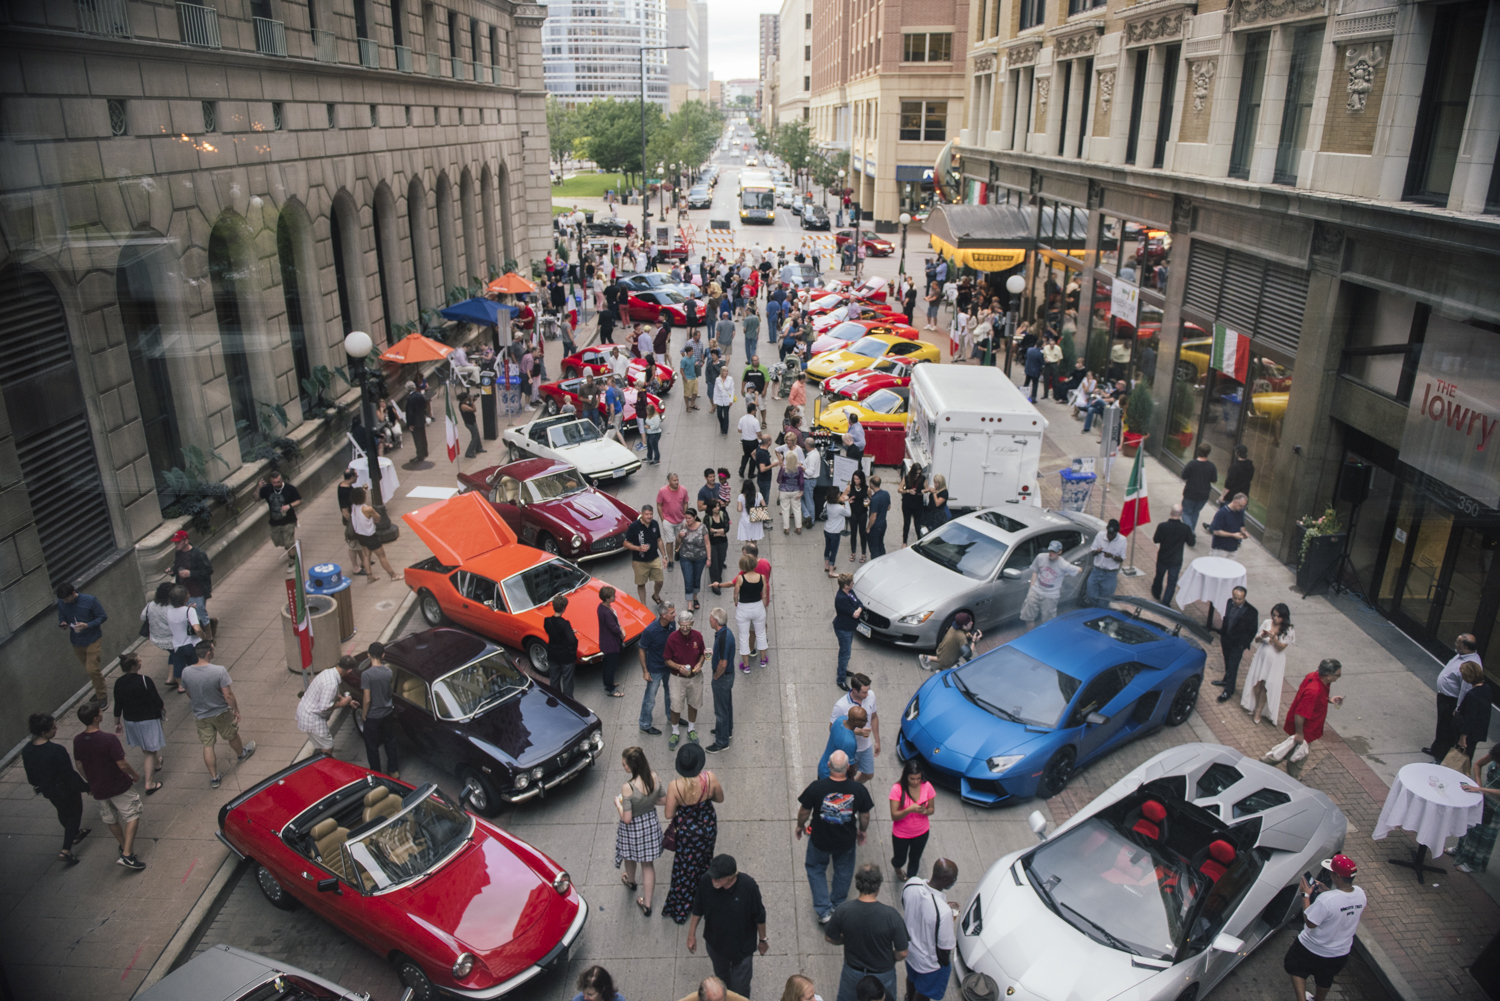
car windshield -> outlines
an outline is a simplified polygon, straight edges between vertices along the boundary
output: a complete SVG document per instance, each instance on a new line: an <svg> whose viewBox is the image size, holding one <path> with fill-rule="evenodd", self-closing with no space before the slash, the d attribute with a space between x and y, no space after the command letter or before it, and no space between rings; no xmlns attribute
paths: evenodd
<svg viewBox="0 0 1500 1001"><path fill-rule="evenodd" d="M916 553L944 567L976 580L989 580L1008 548L1007 544L979 531L970 525L959 522L951 522L935 532L931 532L912 547Z"/></svg>
<svg viewBox="0 0 1500 1001"><path fill-rule="evenodd" d="M662 288L656 292L659 302L666 304L679 304L686 301L686 296L672 289Z"/></svg>
<svg viewBox="0 0 1500 1001"><path fill-rule="evenodd" d="M573 564L559 559L554 559L536 565L505 580L501 586L511 614L517 614L547 603L555 596L571 592L589 581L589 575Z"/></svg>
<svg viewBox="0 0 1500 1001"><path fill-rule="evenodd" d="M388 823L376 823L368 833L350 839L346 845L357 875L366 891L378 891L423 875L430 871L470 836L474 821L466 813L434 795L435 787L429 785L405 796L401 811Z"/></svg>
<svg viewBox="0 0 1500 1001"><path fill-rule="evenodd" d="M550 446L554 448L564 448L602 439L600 433L592 422L580 420L556 426L548 429Z"/></svg>
<svg viewBox="0 0 1500 1001"><path fill-rule="evenodd" d="M1079 681L1010 646L1001 646L984 656L971 661L954 673L956 682L963 693L982 708L1000 717L1028 725L1054 728L1080 685Z"/></svg>
<svg viewBox="0 0 1500 1001"><path fill-rule="evenodd" d="M839 305L841 300L836 296L829 295L818 298L811 303L809 308L814 309L830 309Z"/></svg>
<svg viewBox="0 0 1500 1001"><path fill-rule="evenodd" d="M826 332L826 336L848 341L854 341L866 335L869 331L863 325L852 322L843 322L836 325Z"/></svg>
<svg viewBox="0 0 1500 1001"><path fill-rule="evenodd" d="M445 676L433 684L432 693L438 714L445 719L464 719L474 715L518 692L525 690L529 683L527 677L518 671L506 653L497 651L491 655L471 663Z"/></svg>
<svg viewBox="0 0 1500 1001"><path fill-rule="evenodd" d="M1172 961L1203 878L1156 840L1133 840L1106 820L1097 817L1049 840L1024 860L1024 868L1033 887L1050 908L1081 933L1106 946L1152 959Z"/></svg>
<svg viewBox="0 0 1500 1001"><path fill-rule="evenodd" d="M863 405L868 409L883 414L895 414L901 410L905 401L901 396L889 390L881 389L872 394L863 401Z"/></svg>
<svg viewBox="0 0 1500 1001"><path fill-rule="evenodd" d="M587 487L578 471L570 470L554 473L534 478L526 482L535 501L542 501L562 497L585 490Z"/></svg>
<svg viewBox="0 0 1500 1001"><path fill-rule="evenodd" d="M887 342L871 338L866 338L854 344L849 350L854 353L869 358L876 358L886 353L890 346Z"/></svg>

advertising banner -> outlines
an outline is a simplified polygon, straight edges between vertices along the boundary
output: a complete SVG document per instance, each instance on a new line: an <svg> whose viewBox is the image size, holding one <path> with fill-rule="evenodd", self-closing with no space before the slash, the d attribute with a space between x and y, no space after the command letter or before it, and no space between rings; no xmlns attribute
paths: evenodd
<svg viewBox="0 0 1500 1001"><path fill-rule="evenodd" d="M1490 508L1500 508L1500 397L1500 335L1434 315L1430 318L1418 366L1400 451L1401 460Z"/></svg>

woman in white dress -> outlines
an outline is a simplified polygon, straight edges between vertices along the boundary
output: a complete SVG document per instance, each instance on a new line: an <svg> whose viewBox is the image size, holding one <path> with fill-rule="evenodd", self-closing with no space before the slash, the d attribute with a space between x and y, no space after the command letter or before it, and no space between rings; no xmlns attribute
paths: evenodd
<svg viewBox="0 0 1500 1001"><path fill-rule="evenodd" d="M754 480L746 479L736 503L739 516L736 539L740 541L758 541L764 538L764 523L750 520L751 508L765 506L765 500L758 490Z"/></svg>
<svg viewBox="0 0 1500 1001"><path fill-rule="evenodd" d="M1272 725L1279 710L1286 661L1285 649L1295 642L1295 633L1291 625L1289 607L1282 602L1273 607L1270 618L1263 621L1252 645L1256 648L1242 692L1241 705L1247 711L1252 713L1254 722L1259 724L1269 708Z"/></svg>

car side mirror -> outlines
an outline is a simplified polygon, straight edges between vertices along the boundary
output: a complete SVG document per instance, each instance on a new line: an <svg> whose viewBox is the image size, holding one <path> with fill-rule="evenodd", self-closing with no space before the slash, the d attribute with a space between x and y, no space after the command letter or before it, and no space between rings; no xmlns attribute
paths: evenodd
<svg viewBox="0 0 1500 1001"><path fill-rule="evenodd" d="M1019 579L1022 575L1021 570L1014 568L1007 568L1002 571L1002 576L1007 579L1012 580Z"/></svg>
<svg viewBox="0 0 1500 1001"><path fill-rule="evenodd" d="M1028 818L1028 825L1033 832L1040 840L1044 841L1047 839L1046 830L1046 819L1040 811L1033 811Z"/></svg>
<svg viewBox="0 0 1500 1001"><path fill-rule="evenodd" d="M335 878L319 879L316 884L317 891L321 893L326 892L330 892L341 896L339 881Z"/></svg>
<svg viewBox="0 0 1500 1001"><path fill-rule="evenodd" d="M1110 717L1097 712L1091 712L1085 718L1085 723L1097 726L1106 724L1109 721Z"/></svg>
<svg viewBox="0 0 1500 1001"><path fill-rule="evenodd" d="M485 607L491 611L495 611L497 607L497 602L493 599L489 599L484 602Z"/></svg>
<svg viewBox="0 0 1500 1001"><path fill-rule="evenodd" d="M470 801L473 789L466 785L459 797L459 806L466 811L471 811L473 807Z"/></svg>
<svg viewBox="0 0 1500 1001"><path fill-rule="evenodd" d="M1241 951L1245 944L1243 940L1226 933L1220 933L1214 939L1211 945L1212 950L1229 953L1237 953Z"/></svg>

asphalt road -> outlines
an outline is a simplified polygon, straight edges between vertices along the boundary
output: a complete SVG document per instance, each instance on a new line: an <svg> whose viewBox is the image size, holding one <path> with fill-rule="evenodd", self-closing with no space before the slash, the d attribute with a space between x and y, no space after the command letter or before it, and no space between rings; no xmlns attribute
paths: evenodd
<svg viewBox="0 0 1500 1001"><path fill-rule="evenodd" d="M754 997L774 997L792 972L809 974L828 1001L835 995L841 951L825 941L811 906L800 844L792 839L797 794L812 777L839 690L833 685L836 644L829 625L833 586L821 570L821 531L785 536L776 527L760 546L774 566L769 666L737 679L735 745L708 760L727 791L719 813L718 851L732 853L765 890L771 952L755 962ZM664 778L672 771L665 736L647 737L636 726L643 684L631 649L622 663L623 699L604 698L594 672L581 673L576 691L603 719L607 750L596 767L544 799L504 811L495 820L564 864L590 905L590 917L567 971L536 980L512 996L528 1001L572 998L577 973L596 962L610 968L623 995L636 1001L668 1001L688 995L711 969L703 952L687 953L684 929L658 917L642 918L612 863L616 821L612 800L624 778L617 755L638 743ZM287 915L268 904L245 869L204 931L198 949L224 942L290 962L386 1001L399 997L399 983L384 961L304 909ZM960 878L949 898L965 902L985 868L999 856L1035 842L1025 817L1046 803L1036 802L987 812L966 805L941 789L926 860L946 856L959 864ZM900 708L925 676L908 653L858 639L851 668L872 676L881 712L882 751L871 787L877 803L868 843L858 850L858 861L879 863L889 881L890 822L882 801L900 771L893 744ZM616 491L633 506L652 500L671 469L695 492L704 466L734 466L741 452L735 437L719 437L711 408L685 415L679 390L669 397L662 465L645 467ZM1240 966L1212 994L1215 999L1287 999L1290 989L1280 964L1290 939L1284 931ZM1195 715L1184 726L1155 733L1081 772L1075 781L1101 789L1141 762L1176 743L1213 738ZM1351 962L1328 997L1341 1001L1385 1001L1363 963ZM440 763L409 752L401 766L403 780L434 781L456 797L460 786ZM711 208L692 213L701 232L710 218L735 218L736 171L727 162ZM588 565L595 575L634 594L628 560L618 557ZM795 248L801 233L792 214L779 210L775 225L753 230ZM365 757L351 725L338 732L337 756L362 762ZM658 863L657 916L670 877L670 860ZM704 593L700 624L714 605L731 606L730 599ZM664 595L681 600L681 577L669 572ZM874 273L896 273L893 259L868 263ZM894 527L886 539L893 548L901 542ZM897 895L888 881L883 895L893 903ZM667 730L658 704L655 723ZM852 568L845 550L839 564Z"/></svg>

